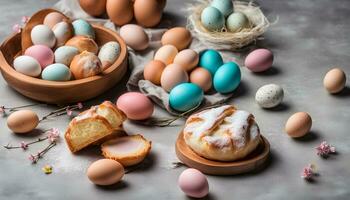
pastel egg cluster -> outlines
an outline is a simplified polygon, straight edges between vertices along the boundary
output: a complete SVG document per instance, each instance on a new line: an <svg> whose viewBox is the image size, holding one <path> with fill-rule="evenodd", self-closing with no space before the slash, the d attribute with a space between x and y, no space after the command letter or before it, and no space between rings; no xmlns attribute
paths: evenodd
<svg viewBox="0 0 350 200"><path fill-rule="evenodd" d="M44 17L43 23L35 26L31 29L30 37L33 45L26 49L23 55L16 57L13 62L14 69L18 72L28 76L41 78L45 80L54 81L67 81L75 79L80 79L90 77L100 73L112 65L118 57L120 52L120 47L118 42L113 41L105 43L100 49L95 40L96 36L95 31L91 24L84 20L78 19L70 23L65 16L57 12L53 12Z"/></svg>

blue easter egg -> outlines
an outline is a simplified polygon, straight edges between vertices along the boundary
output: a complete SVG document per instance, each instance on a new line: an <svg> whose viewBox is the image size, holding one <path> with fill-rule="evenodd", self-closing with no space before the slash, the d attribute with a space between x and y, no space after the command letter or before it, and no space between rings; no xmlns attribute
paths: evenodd
<svg viewBox="0 0 350 200"><path fill-rule="evenodd" d="M219 31L223 28L225 24L225 20L224 16L217 8L209 6L204 9L201 14L201 21L203 26L210 31Z"/></svg>
<svg viewBox="0 0 350 200"><path fill-rule="evenodd" d="M55 81L67 81L71 79L71 74L70 70L66 65L59 63L54 63L56 64L52 64L46 67L45 68L42 72L42 79L46 80Z"/></svg>
<svg viewBox="0 0 350 200"><path fill-rule="evenodd" d="M169 103L171 107L175 110L182 112L185 112L196 107L197 106L201 103L204 97L204 95L203 91L198 85L191 83L183 83L176 86L170 91L169 98Z"/></svg>
<svg viewBox="0 0 350 200"><path fill-rule="evenodd" d="M211 6L216 8L226 17L232 13L233 11L233 4L232 0L213 0L211 4Z"/></svg>
<svg viewBox="0 0 350 200"><path fill-rule="evenodd" d="M77 35L81 35L91 37L93 39L95 39L95 32L93 27L86 21L82 19L78 19L74 21L73 20L72 26L73 24L74 34Z"/></svg>
<svg viewBox="0 0 350 200"><path fill-rule="evenodd" d="M228 62L220 67L216 72L213 79L213 84L216 91L220 93L228 93L232 92L237 88L240 83L241 79L241 72L239 67L236 63L232 62Z"/></svg>
<svg viewBox="0 0 350 200"><path fill-rule="evenodd" d="M223 60L219 52L215 50L210 49L205 51L200 54L199 65L199 66L204 68L208 70L211 73L212 77L213 77L218 68L223 65Z"/></svg>

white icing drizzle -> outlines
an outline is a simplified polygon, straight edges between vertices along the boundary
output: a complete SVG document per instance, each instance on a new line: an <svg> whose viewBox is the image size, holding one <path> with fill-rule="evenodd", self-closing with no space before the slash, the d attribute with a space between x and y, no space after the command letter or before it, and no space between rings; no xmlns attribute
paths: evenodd
<svg viewBox="0 0 350 200"><path fill-rule="evenodd" d="M78 61L78 65L83 65L83 74L84 76L88 76L92 73L90 72L98 71L100 67L99 65L99 61L92 56L90 55L84 55L86 56L81 56L80 60Z"/></svg>
<svg viewBox="0 0 350 200"><path fill-rule="evenodd" d="M213 145L219 148L223 148L227 146L229 146L231 139L230 137L226 136L217 136L213 135L215 136L205 136L203 139L208 142L208 143Z"/></svg>
<svg viewBox="0 0 350 200"><path fill-rule="evenodd" d="M97 108L98 108L98 106L94 106L90 108L91 109L86 112L82 114L80 114L74 118L77 122L78 121L86 119L92 117L93 113L95 113Z"/></svg>

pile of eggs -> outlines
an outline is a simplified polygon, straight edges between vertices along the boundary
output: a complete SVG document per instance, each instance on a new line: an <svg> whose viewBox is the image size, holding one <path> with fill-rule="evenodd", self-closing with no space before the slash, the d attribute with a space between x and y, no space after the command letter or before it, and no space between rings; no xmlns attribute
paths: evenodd
<svg viewBox="0 0 350 200"><path fill-rule="evenodd" d="M205 92L209 92L212 87L213 86L216 91L224 94L232 92L238 87L241 79L241 74L239 66L233 62L223 63L223 60L219 52L211 49L203 51L199 54L195 51L191 49L186 49L191 40L185 38L191 34L185 28L177 27L178 28L171 29L163 35L162 40L163 45L155 54L153 60L145 65L143 74L144 79L162 87L167 92L169 92L169 104L174 110L184 112L189 110L197 106L202 102ZM174 38L170 37L174 30L180 32L180 29L184 34L174 34Z"/></svg>
<svg viewBox="0 0 350 200"><path fill-rule="evenodd" d="M213 0L210 5L203 9L201 16L201 23L207 30L212 31L222 31L226 27L227 31L232 32L237 32L241 30L250 26L249 20L245 14L240 12L234 12L233 4L232 0Z"/></svg>
<svg viewBox="0 0 350 200"><path fill-rule="evenodd" d="M120 50L120 46L118 42L113 41L105 43L100 49L95 40L95 32L93 27L87 22L79 18L71 23L67 21L63 15L57 12L52 12L45 17L43 23L33 27L30 35L33 45L25 50L24 55L19 56L14 59L13 66L16 71L31 77L39 77L45 80L54 81L68 81L74 79L81 79L99 74L113 64L119 56Z"/></svg>
<svg viewBox="0 0 350 200"><path fill-rule="evenodd" d="M79 0L79 3L82 9L87 13L92 16L100 16L106 13L112 22L119 26L121 26L130 23L134 18L138 25L145 27L153 27L157 25L160 21L162 17L163 10L166 4L166 0Z"/></svg>

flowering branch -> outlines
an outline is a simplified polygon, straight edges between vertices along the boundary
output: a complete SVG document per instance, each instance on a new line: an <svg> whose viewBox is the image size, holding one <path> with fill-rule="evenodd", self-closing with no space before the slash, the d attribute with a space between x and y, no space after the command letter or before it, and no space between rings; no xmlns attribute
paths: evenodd
<svg viewBox="0 0 350 200"><path fill-rule="evenodd" d="M34 103L36 104L31 104L20 106L13 107L9 107L3 106L5 105L0 106L0 114L6 114L6 112L12 112L16 111L21 108L33 107L34 106L43 105L40 103Z"/></svg>
<svg viewBox="0 0 350 200"><path fill-rule="evenodd" d="M309 164L308 166L304 167L302 172L301 177L302 178L308 181L310 181L314 178L313 177L317 175L316 168L314 164Z"/></svg>
<svg viewBox="0 0 350 200"><path fill-rule="evenodd" d="M61 108L51 112L40 119L39 122L43 121L44 120L56 117L63 115L73 116L72 115L74 110L79 110L83 108L83 104L81 103L77 103L76 105L68 106Z"/></svg>
<svg viewBox="0 0 350 200"><path fill-rule="evenodd" d="M54 142L51 142L46 148L41 151L39 151L36 155L30 154L31 155L27 158L31 161L32 164L36 164L38 161L40 159L52 148L58 143Z"/></svg>
<svg viewBox="0 0 350 200"><path fill-rule="evenodd" d="M22 16L21 23L22 24L14 24L12 28L13 32L18 33L20 33L22 29L29 20L30 18L27 16Z"/></svg>

